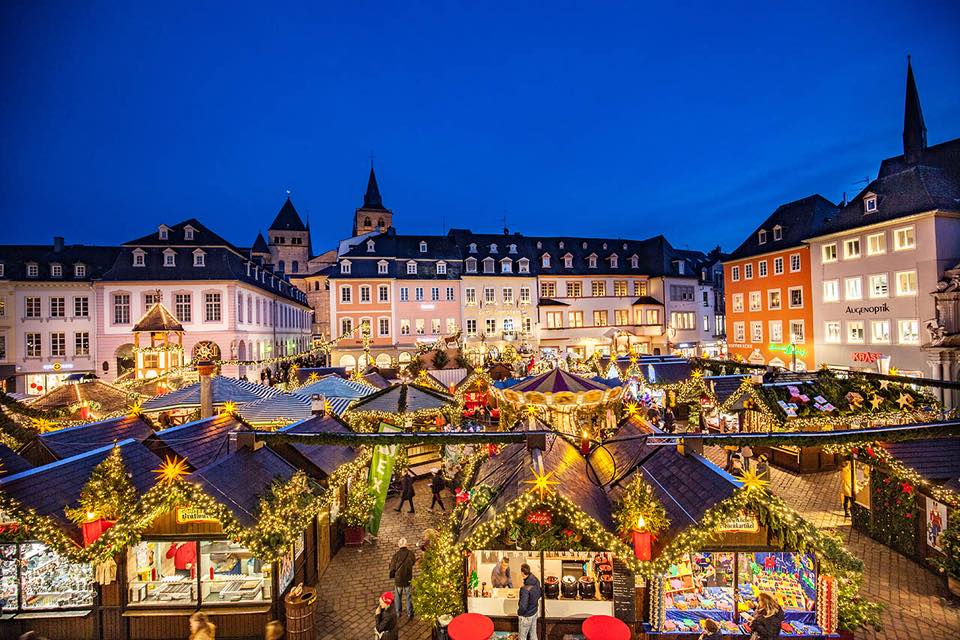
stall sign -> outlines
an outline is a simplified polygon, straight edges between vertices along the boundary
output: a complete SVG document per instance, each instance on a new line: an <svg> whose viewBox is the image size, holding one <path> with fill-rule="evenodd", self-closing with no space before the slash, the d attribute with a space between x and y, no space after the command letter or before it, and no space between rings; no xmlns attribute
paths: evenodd
<svg viewBox="0 0 960 640"><path fill-rule="evenodd" d="M527 516L527 521L532 524L542 526L552 526L552 514L546 510L537 510L535 511L531 511Z"/></svg>
<svg viewBox="0 0 960 640"><path fill-rule="evenodd" d="M854 362L875 363L884 357L884 354L877 352L852 352L852 359Z"/></svg>
<svg viewBox="0 0 960 640"><path fill-rule="evenodd" d="M726 520L719 530L723 532L744 532L755 533L759 531L759 523L757 518L754 514L741 513Z"/></svg>
<svg viewBox="0 0 960 640"><path fill-rule="evenodd" d="M369 527L370 532L374 534L378 532L396 456L397 445L379 445L374 448L370 469L369 483L376 495ZM390 433L402 431L401 429L393 425L380 422L379 433Z"/></svg>
<svg viewBox="0 0 960 640"><path fill-rule="evenodd" d="M295 573L295 567L294 563L293 548L290 551L282 555L279 561L280 566L279 579L279 584L281 592L287 588L293 581Z"/></svg>
<svg viewBox="0 0 960 640"><path fill-rule="evenodd" d="M925 519L926 541L928 546L938 551L943 552L941 540L942 534L947 525L947 509L945 505L929 497L925 497L926 506L925 511Z"/></svg>
<svg viewBox="0 0 960 640"><path fill-rule="evenodd" d="M219 523L219 521L215 516L204 511L201 507L187 506L178 506L176 509L176 521L178 524L197 523Z"/></svg>

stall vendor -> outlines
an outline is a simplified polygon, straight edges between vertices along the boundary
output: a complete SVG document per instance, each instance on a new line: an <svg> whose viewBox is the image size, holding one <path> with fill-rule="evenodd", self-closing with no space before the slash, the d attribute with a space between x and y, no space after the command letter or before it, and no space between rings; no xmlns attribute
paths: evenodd
<svg viewBox="0 0 960 640"><path fill-rule="evenodd" d="M492 569L491 576L491 584L492 588L513 588L512 579L510 574L509 561L506 557L502 557L497 565Z"/></svg>
<svg viewBox="0 0 960 640"><path fill-rule="evenodd" d="M177 575L189 577L196 562L197 552L196 542L188 542L180 545L173 543L171 544L166 554L167 559L173 558L174 562L174 567Z"/></svg>

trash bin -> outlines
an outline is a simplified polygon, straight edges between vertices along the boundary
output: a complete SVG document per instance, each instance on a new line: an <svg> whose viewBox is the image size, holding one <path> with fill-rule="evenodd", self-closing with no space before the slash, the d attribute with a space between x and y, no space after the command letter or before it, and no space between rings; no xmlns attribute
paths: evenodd
<svg viewBox="0 0 960 640"><path fill-rule="evenodd" d="M284 598L286 623L286 640L313 640L316 636L314 628L315 622L315 613L317 597L317 590L312 587L305 587L299 585L293 588Z"/></svg>

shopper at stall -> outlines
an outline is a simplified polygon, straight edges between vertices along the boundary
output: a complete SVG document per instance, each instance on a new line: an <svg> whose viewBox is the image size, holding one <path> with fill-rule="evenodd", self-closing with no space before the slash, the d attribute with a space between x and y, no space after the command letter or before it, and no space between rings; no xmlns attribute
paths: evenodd
<svg viewBox="0 0 960 640"><path fill-rule="evenodd" d="M402 537L398 540L398 549L392 557L389 568L390 577L394 579L397 602L398 617L405 602L407 615L410 620L414 617L412 603L411 585L413 570L416 560L416 554L408 548L406 538Z"/></svg>
<svg viewBox="0 0 960 640"><path fill-rule="evenodd" d="M380 596L375 614L375 632L377 640L398 640L398 618L395 610L393 606L394 600L394 592L387 591Z"/></svg>
<svg viewBox="0 0 960 640"><path fill-rule="evenodd" d="M440 469L434 468L431 471L432 475L430 485L432 493L432 500L430 508L431 512L433 510L435 505L439 504L441 510L445 511L445 507L443 502L441 493L445 486L445 480Z"/></svg>
<svg viewBox="0 0 960 640"><path fill-rule="evenodd" d="M753 457L753 453L752 448L748 445L741 447L741 453L743 460L744 471L750 469L751 460Z"/></svg>
<svg viewBox="0 0 960 640"><path fill-rule="evenodd" d="M669 433L673 433L675 428L675 416L671 408L667 406L664 412L664 430Z"/></svg>
<svg viewBox="0 0 960 640"><path fill-rule="evenodd" d="M519 640L537 640L536 623L542 594L539 581L532 573L529 565L525 562L521 567L521 573L524 579L520 592L518 611Z"/></svg>
<svg viewBox="0 0 960 640"><path fill-rule="evenodd" d="M770 467L766 455L761 454L757 459L756 472L757 476L770 483Z"/></svg>
<svg viewBox="0 0 960 640"><path fill-rule="evenodd" d="M192 577L192 570L196 562L197 550L196 542L187 542L182 544L172 543L166 553L166 559L174 559L174 568L178 576L185 577Z"/></svg>
<svg viewBox="0 0 960 640"><path fill-rule="evenodd" d="M491 588L513 588L513 584L509 566L509 561L506 557L502 557L499 562L494 567L491 572Z"/></svg>
<svg viewBox="0 0 960 640"><path fill-rule="evenodd" d="M412 470L408 468L403 473L401 480L401 491L400 495L401 501L395 511L400 512L405 502L409 502L409 513L414 513L414 509L413 498L415 494L414 485L414 476Z"/></svg>
<svg viewBox="0 0 960 640"><path fill-rule="evenodd" d="M701 627L704 629L697 640L722 640L722 633L719 624L711 619L707 618L701 621Z"/></svg>
<svg viewBox="0 0 960 640"><path fill-rule="evenodd" d="M853 482L851 465L849 461L846 461L840 471L842 483L842 492L841 496L843 509L845 518L850 518L850 508L854 501Z"/></svg>
<svg viewBox="0 0 960 640"><path fill-rule="evenodd" d="M202 612L195 612L189 617L190 631L189 640L215 640L215 625L209 621L207 614Z"/></svg>
<svg viewBox="0 0 960 640"><path fill-rule="evenodd" d="M784 610L772 595L762 591L759 595L759 602L752 618L749 622L751 633L750 640L773 640L780 637L781 625L785 617Z"/></svg>

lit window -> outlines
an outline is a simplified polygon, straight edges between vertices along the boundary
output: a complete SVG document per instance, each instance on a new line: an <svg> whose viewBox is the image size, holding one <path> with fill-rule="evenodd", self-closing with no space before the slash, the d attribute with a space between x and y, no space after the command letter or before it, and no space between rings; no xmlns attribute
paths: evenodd
<svg viewBox="0 0 960 640"><path fill-rule="evenodd" d="M875 320L871 321L872 341L873 343L882 344L890 344L890 324L889 320Z"/></svg>
<svg viewBox="0 0 960 640"><path fill-rule="evenodd" d="M781 310L781 292L779 288L774 290L768 290L768 310Z"/></svg>
<svg viewBox="0 0 960 640"><path fill-rule="evenodd" d="M783 332L782 321L769 321L768 325L769 339L771 343L779 344L783 344Z"/></svg>
<svg viewBox="0 0 960 640"><path fill-rule="evenodd" d="M470 305L476 305L476 288L465 288L464 291L464 300L465 304Z"/></svg>
<svg viewBox="0 0 960 640"><path fill-rule="evenodd" d="M894 250L897 251L907 250L915 248L915 236L914 227L911 226L894 230Z"/></svg>
<svg viewBox="0 0 960 640"><path fill-rule="evenodd" d="M856 344L860 344L864 343L864 321L847 321L847 339L848 343Z"/></svg>
<svg viewBox="0 0 960 640"><path fill-rule="evenodd" d="M901 344L919 344L919 322L916 320L898 320L898 342Z"/></svg>
<svg viewBox="0 0 960 640"><path fill-rule="evenodd" d="M803 344L805 341L805 330L804 321L800 320L790 320L790 338L792 344Z"/></svg>
<svg viewBox="0 0 960 640"><path fill-rule="evenodd" d="M789 308L803 308L803 291L802 287L792 287L788 289L789 301Z"/></svg>
<svg viewBox="0 0 960 640"><path fill-rule="evenodd" d="M844 259L846 260L859 258L861 254L860 238L853 238L844 241Z"/></svg>
<svg viewBox="0 0 960 640"><path fill-rule="evenodd" d="M761 292L757 291L752 291L749 295L749 307L751 312L761 311Z"/></svg>
<svg viewBox="0 0 960 640"><path fill-rule="evenodd" d="M884 298L888 297L888 277L886 273L881 274L874 274L869 277L869 298Z"/></svg>
<svg viewBox="0 0 960 640"><path fill-rule="evenodd" d="M822 245L822 263L831 263L837 261L837 245L834 243Z"/></svg>
<svg viewBox="0 0 960 640"><path fill-rule="evenodd" d="M824 302L834 302L840 300L839 287L839 280L833 279L835 280L828 280L823 282L823 298Z"/></svg>
<svg viewBox="0 0 960 640"><path fill-rule="evenodd" d="M845 300L859 300L863 298L862 285L862 279L859 275L854 277L845 278L844 284L845 286Z"/></svg>
<svg viewBox="0 0 960 640"><path fill-rule="evenodd" d="M910 270L912 271L896 272L896 296L912 296L917 294L917 275L916 271Z"/></svg>
<svg viewBox="0 0 960 640"><path fill-rule="evenodd" d="M827 321L824 323L825 335L825 342L827 343L838 344L842 342L841 331L841 325L840 321Z"/></svg>
<svg viewBox="0 0 960 640"><path fill-rule="evenodd" d="M763 343L763 323L760 321L751 321L751 343Z"/></svg>
<svg viewBox="0 0 960 640"><path fill-rule="evenodd" d="M734 322L734 341L741 344L745 342L746 338L745 323L741 321L742 322Z"/></svg>
<svg viewBox="0 0 960 640"><path fill-rule="evenodd" d="M744 308L744 298L743 293L735 293L732 298L733 302L733 312L738 313L743 312Z"/></svg>
<svg viewBox="0 0 960 640"><path fill-rule="evenodd" d="M879 233L875 234L867 235L867 251L868 255L880 255L886 253L885 233Z"/></svg>

